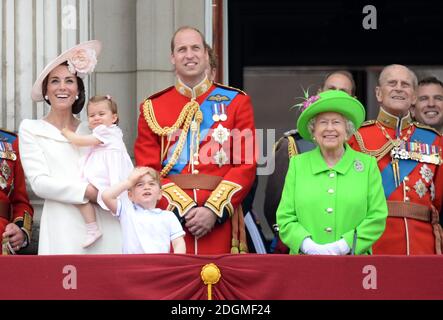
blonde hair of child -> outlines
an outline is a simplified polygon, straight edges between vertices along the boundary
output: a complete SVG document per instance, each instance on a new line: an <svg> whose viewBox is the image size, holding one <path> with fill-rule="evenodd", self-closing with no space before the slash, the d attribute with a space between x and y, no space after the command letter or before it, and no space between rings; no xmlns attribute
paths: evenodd
<svg viewBox="0 0 443 320"><path fill-rule="evenodd" d="M146 174L150 176L154 181L156 183L160 186L160 175L158 171L150 167L148 167L148 170Z"/></svg>

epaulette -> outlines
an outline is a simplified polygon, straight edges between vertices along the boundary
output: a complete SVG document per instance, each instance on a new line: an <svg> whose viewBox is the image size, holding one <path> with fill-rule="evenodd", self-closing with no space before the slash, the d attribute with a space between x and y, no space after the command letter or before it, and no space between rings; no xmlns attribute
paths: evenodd
<svg viewBox="0 0 443 320"><path fill-rule="evenodd" d="M300 137L297 129L293 129L284 133L283 135L274 145L273 151L275 152L285 138L286 139L288 140L288 154L289 158L298 154L299 152L297 147L296 140Z"/></svg>
<svg viewBox="0 0 443 320"><path fill-rule="evenodd" d="M368 121L364 121L361 126L364 127L362 126L366 126L370 125L375 124L376 120L366 120Z"/></svg>
<svg viewBox="0 0 443 320"><path fill-rule="evenodd" d="M17 136L17 134L13 132L4 129L0 129L0 135L3 137L0 137L0 141L10 142L11 143L16 140Z"/></svg>
<svg viewBox="0 0 443 320"><path fill-rule="evenodd" d="M165 89L155 93L148 97L149 98L144 99L144 101L148 99L152 99L161 95L174 88L174 86L171 86Z"/></svg>
<svg viewBox="0 0 443 320"><path fill-rule="evenodd" d="M285 138L286 137L293 136L296 138L299 138L300 136L297 129L294 129L287 131L283 134Z"/></svg>
<svg viewBox="0 0 443 320"><path fill-rule="evenodd" d="M233 87L232 87L225 85L219 83L213 82L214 85L220 87L227 89L236 91L244 95L247 95L247 93L237 88Z"/></svg>
<svg viewBox="0 0 443 320"><path fill-rule="evenodd" d="M439 131L432 127L422 123L415 121L412 123L417 127L421 128L422 129L426 129L432 131L438 135L440 136L443 134L439 132Z"/></svg>

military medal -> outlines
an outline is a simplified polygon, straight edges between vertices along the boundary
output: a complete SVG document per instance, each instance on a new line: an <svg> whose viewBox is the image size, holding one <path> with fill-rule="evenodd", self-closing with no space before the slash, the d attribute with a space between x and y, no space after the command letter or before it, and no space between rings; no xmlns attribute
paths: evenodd
<svg viewBox="0 0 443 320"><path fill-rule="evenodd" d="M220 144L222 144L226 141L228 140L229 134L229 130L221 125L220 123L213 131L212 136L214 140Z"/></svg>
<svg viewBox="0 0 443 320"><path fill-rule="evenodd" d="M423 165L420 169L420 173L422 178L428 183L432 181L434 176L434 174L430 168L425 164L423 164Z"/></svg>
<svg viewBox="0 0 443 320"><path fill-rule="evenodd" d="M6 159L10 160L15 161L16 159L17 158L15 153L11 151L0 151L0 158Z"/></svg>
<svg viewBox="0 0 443 320"><path fill-rule="evenodd" d="M228 158L223 148L216 152L216 154L214 156L215 163L220 167L228 162Z"/></svg>
<svg viewBox="0 0 443 320"><path fill-rule="evenodd" d="M391 150L391 158L396 159L400 159L400 148L398 147L393 147Z"/></svg>
<svg viewBox="0 0 443 320"><path fill-rule="evenodd" d="M4 178L7 180L9 179L11 172L11 170L9 166L5 160L4 159L1 165L1 172Z"/></svg>
<svg viewBox="0 0 443 320"><path fill-rule="evenodd" d="M408 143L402 140L394 140L393 143L393 147L391 150L391 155L392 159L412 160L424 163L429 163L437 165L440 165L442 162L440 155L440 151L438 147L434 145L430 145L425 143L415 142L410 142Z"/></svg>
<svg viewBox="0 0 443 320"><path fill-rule="evenodd" d="M428 190L426 186L421 179L419 179L414 186L414 188L421 199L424 195L425 195Z"/></svg>
<svg viewBox="0 0 443 320"><path fill-rule="evenodd" d="M213 117L212 115L212 117L213 121L217 122L221 120L220 119L219 104L218 103L214 103L212 106Z"/></svg>
<svg viewBox="0 0 443 320"><path fill-rule="evenodd" d="M220 120L222 121L226 121L227 119L226 111L226 107L224 103L220 103Z"/></svg>
<svg viewBox="0 0 443 320"><path fill-rule="evenodd" d="M0 142L0 158L6 159L10 160L15 161L17 157L13 149L11 144L6 142Z"/></svg>

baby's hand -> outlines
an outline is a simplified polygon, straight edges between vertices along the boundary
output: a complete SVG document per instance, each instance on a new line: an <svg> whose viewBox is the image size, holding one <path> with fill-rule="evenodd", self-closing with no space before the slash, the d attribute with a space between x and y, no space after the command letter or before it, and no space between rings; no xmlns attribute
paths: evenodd
<svg viewBox="0 0 443 320"><path fill-rule="evenodd" d="M61 130L61 134L66 137L68 136L71 131L72 130L70 130L66 127Z"/></svg>

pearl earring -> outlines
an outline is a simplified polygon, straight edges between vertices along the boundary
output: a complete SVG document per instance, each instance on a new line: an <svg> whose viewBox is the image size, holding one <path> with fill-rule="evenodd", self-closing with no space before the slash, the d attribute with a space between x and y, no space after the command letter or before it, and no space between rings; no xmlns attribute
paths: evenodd
<svg viewBox="0 0 443 320"><path fill-rule="evenodd" d="M44 98L46 100L50 99L49 98L48 95L45 95Z"/></svg>
<svg viewBox="0 0 443 320"><path fill-rule="evenodd" d="M78 100L79 98L78 94L77 96L76 94L75 99Z"/></svg>

